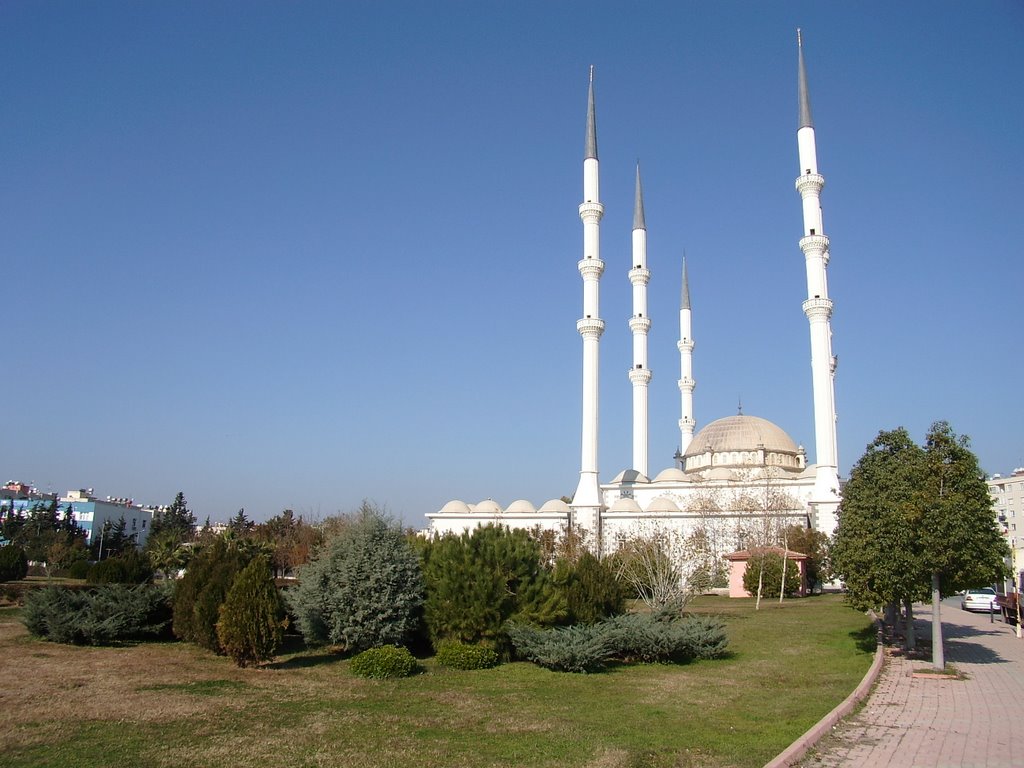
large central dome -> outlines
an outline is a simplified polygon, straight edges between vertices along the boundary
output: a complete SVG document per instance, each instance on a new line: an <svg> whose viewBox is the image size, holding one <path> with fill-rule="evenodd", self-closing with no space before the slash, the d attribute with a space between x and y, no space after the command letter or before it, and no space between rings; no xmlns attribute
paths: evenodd
<svg viewBox="0 0 1024 768"><path fill-rule="evenodd" d="M804 453L784 430L766 419L745 415L737 415L716 420L707 425L694 436L684 455L684 467L687 472L720 466L738 467L775 466L796 470L804 469Z"/></svg>

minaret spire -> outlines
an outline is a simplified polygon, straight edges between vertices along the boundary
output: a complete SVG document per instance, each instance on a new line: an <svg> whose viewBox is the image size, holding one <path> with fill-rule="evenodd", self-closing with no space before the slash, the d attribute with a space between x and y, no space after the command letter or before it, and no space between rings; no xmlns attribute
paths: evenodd
<svg viewBox="0 0 1024 768"><path fill-rule="evenodd" d="M590 80L588 92L588 107L586 125L585 152L585 159L598 159L596 124L596 115L593 80L594 74L594 68L592 64L590 67Z"/></svg>
<svg viewBox="0 0 1024 768"><path fill-rule="evenodd" d="M694 434L695 424L693 413L693 392L696 385L692 375L692 354L695 344L692 335L692 323L687 261L684 253L682 267L682 282L679 318L679 328L680 336L677 346L680 353L680 378L678 382L681 398L680 418L679 422L680 434L680 445L677 457L681 463Z"/></svg>
<svg viewBox="0 0 1024 768"><path fill-rule="evenodd" d="M581 434L581 467L579 483L572 502L572 522L590 533L596 549L600 552L600 527L602 503L598 475L598 401L599 341L604 329L604 323L599 314L599 282L605 266L600 257L600 237L599 226L604 210L599 198L599 163L597 153L596 117L593 77L593 66L590 75L583 170L583 201L579 207L579 214L583 224L583 258L577 263L583 282L583 316L577 323L577 329L582 338L583 350L582 425Z"/></svg>
<svg viewBox="0 0 1024 768"><path fill-rule="evenodd" d="M644 475L648 476L648 386L652 376L648 366L648 333L651 326L647 304L647 286L651 275L647 267L647 234L644 214L642 188L638 161L636 168L636 178L632 241L632 267L628 274L633 287L633 314L629 321L629 326L633 335L633 363L629 373L633 395L633 453L632 468Z"/></svg>
<svg viewBox="0 0 1024 768"><path fill-rule="evenodd" d="M832 333L830 323L833 305L828 295L827 268L830 257L830 240L824 233L820 196L825 179L818 173L814 127L811 120L802 38L798 29L798 69L800 117L797 135L800 170L795 186L802 199L804 234L799 243L805 259L808 298L803 303L803 310L809 321L815 432L815 484L811 504L815 511L815 527L830 535L836 524L835 512L839 499L839 491L834 384L835 362L831 345Z"/></svg>
<svg viewBox="0 0 1024 768"><path fill-rule="evenodd" d="M803 52L801 31L798 27L797 31L798 51L798 89L799 115L798 128L809 127L813 127L813 123L808 89L806 69Z"/></svg>

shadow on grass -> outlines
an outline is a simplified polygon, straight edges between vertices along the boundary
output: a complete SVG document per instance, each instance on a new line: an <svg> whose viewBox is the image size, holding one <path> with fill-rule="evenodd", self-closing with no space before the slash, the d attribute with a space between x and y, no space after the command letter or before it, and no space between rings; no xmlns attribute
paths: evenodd
<svg viewBox="0 0 1024 768"><path fill-rule="evenodd" d="M871 625L861 629L850 632L849 635L855 642L856 646L861 652L868 653L874 653L877 646L877 632L875 626Z"/></svg>
<svg viewBox="0 0 1024 768"><path fill-rule="evenodd" d="M281 670L300 669L331 665L343 661L344 657L338 654L326 652L324 653L299 655L279 662L273 662L264 666L265 669Z"/></svg>

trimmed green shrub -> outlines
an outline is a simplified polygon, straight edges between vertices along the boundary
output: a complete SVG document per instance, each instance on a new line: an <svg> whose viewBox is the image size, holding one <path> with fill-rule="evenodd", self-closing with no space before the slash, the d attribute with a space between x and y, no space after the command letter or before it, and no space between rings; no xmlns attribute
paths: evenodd
<svg viewBox="0 0 1024 768"><path fill-rule="evenodd" d="M147 557L133 546L121 554L106 559L97 563L88 570L86 580L92 584L141 584L151 582L153 575L153 570L150 565Z"/></svg>
<svg viewBox="0 0 1024 768"><path fill-rule="evenodd" d="M486 644L505 654L512 650L502 629L508 621L548 626L563 622L567 614L565 598L542 563L542 546L525 531L508 529L502 526L487 525L458 536L448 535L429 541L420 549L427 588L424 616L434 646L449 640L472 644Z"/></svg>
<svg viewBox="0 0 1024 768"><path fill-rule="evenodd" d="M71 564L68 570L68 577L75 579L87 579L89 573L92 566L88 560L80 559Z"/></svg>
<svg viewBox="0 0 1024 768"><path fill-rule="evenodd" d="M783 560L782 556L772 551L765 550L752 552L743 575L743 585L747 592L753 595L757 595L759 576L763 561L763 571L761 597L778 597L782 588ZM799 591L800 584L799 565L795 560L786 560L786 567L785 596L791 596Z"/></svg>
<svg viewBox="0 0 1024 768"><path fill-rule="evenodd" d="M361 509L308 565L299 571L299 584L286 592L289 607L306 642L311 645L338 644L351 653L381 646L405 644L417 629L423 598L424 586L418 558L398 525L389 520L372 505L365 503Z"/></svg>
<svg viewBox="0 0 1024 768"><path fill-rule="evenodd" d="M406 648L393 645L387 645L380 647L368 649L351 658L350 667L353 673L361 677L380 679L408 677L415 671L417 664L415 659Z"/></svg>
<svg viewBox="0 0 1024 768"><path fill-rule="evenodd" d="M574 562L561 558L555 565L554 580L565 597L567 610L566 623L571 624L582 623L591 624L607 617L624 613L629 588L617 578L615 570L610 561L599 559L589 552L585 552Z"/></svg>
<svg viewBox="0 0 1024 768"><path fill-rule="evenodd" d="M443 666L463 670L472 670L490 668L496 666L499 662L498 654L492 649L477 645L469 645L457 642L445 642L438 647L435 658L437 662Z"/></svg>
<svg viewBox="0 0 1024 768"><path fill-rule="evenodd" d="M244 568L235 580L224 602L219 609L219 621L217 625L217 635L221 648L241 668L271 659L282 641L285 620L283 603L275 585L269 564L265 556L258 556Z"/></svg>
<svg viewBox="0 0 1024 768"><path fill-rule="evenodd" d="M549 628L545 629L512 623L505 630L519 656L551 670L581 673L595 672L603 669L614 648L614 638L602 624Z"/></svg>
<svg viewBox="0 0 1024 768"><path fill-rule="evenodd" d="M32 634L56 642L71 644L109 645L119 642L157 637L163 632L170 619L170 610L166 591L150 585L107 585L93 590L70 589L56 586L33 590L26 595L22 621Z"/></svg>
<svg viewBox="0 0 1024 768"><path fill-rule="evenodd" d="M8 544L0 547L0 582L13 581L24 579L28 572L28 561L24 549L16 544Z"/></svg>

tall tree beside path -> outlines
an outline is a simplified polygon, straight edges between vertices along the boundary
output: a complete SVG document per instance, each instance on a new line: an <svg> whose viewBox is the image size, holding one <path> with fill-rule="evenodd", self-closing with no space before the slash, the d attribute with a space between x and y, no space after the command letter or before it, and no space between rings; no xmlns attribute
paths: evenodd
<svg viewBox="0 0 1024 768"><path fill-rule="evenodd" d="M984 474L966 436L957 436L947 422L941 421L932 425L925 440L925 476L919 532L922 564L930 576L932 594L933 666L938 669L945 668L940 613L941 596L960 590L995 583L1005 576L1005 560L1009 555L1008 546L998 527Z"/></svg>
<svg viewBox="0 0 1024 768"><path fill-rule="evenodd" d="M831 554L835 576L845 583L849 601L860 609L877 608L884 605L922 599L927 595L921 581L921 570L914 522L918 516L918 486L923 475L924 453L903 428L880 432L853 468L844 489Z"/></svg>
<svg viewBox="0 0 1024 768"><path fill-rule="evenodd" d="M844 490L832 552L835 575L846 583L850 601L860 608L876 608L892 603L910 603L931 597L933 606L933 666L945 667L939 609L941 595L994 582L1001 577L1008 550L996 524L985 480L966 437L958 437L946 422L936 422L929 431L924 449L915 444L904 428L880 432L853 469Z"/></svg>

